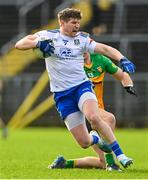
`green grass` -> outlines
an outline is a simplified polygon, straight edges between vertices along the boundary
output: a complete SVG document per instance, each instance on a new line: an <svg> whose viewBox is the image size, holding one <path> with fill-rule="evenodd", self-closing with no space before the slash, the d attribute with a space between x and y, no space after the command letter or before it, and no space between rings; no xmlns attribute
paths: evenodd
<svg viewBox="0 0 148 180"><path fill-rule="evenodd" d="M126 154L134 159L134 165L125 170L121 173L117 172L108 172L103 170L95 169L73 169L51 170L47 169L48 164L52 162L52 161L57 155L62 154L67 158L73 158L85 156L90 155L95 155L91 148L87 149L88 150L81 149L73 139L70 134L66 129L58 128L29 128L22 130L11 130L7 139L5 140L0 137L0 179L10 179L8 178L19 179L100 179L135 179L148 178L148 129L143 130L125 129L116 130L116 136L120 143L123 149Z"/></svg>

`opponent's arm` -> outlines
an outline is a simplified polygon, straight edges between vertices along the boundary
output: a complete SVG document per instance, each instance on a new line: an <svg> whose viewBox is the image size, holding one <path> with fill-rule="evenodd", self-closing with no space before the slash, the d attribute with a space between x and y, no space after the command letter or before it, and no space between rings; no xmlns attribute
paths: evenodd
<svg viewBox="0 0 148 180"><path fill-rule="evenodd" d="M135 71L136 68L135 65L120 53L117 49L113 48L112 47L101 43L97 43L97 45L95 47L95 52L99 53L111 58L112 59L113 59L119 62L121 67L123 71L130 73L136 72Z"/></svg>
<svg viewBox="0 0 148 180"><path fill-rule="evenodd" d="M128 73L124 72L122 73L124 73L123 78L121 82L124 87L129 86L133 86L133 82L131 78Z"/></svg>
<svg viewBox="0 0 148 180"><path fill-rule="evenodd" d="M132 80L128 73L124 72L124 76L122 82L121 82L123 86L127 92L136 96L137 96L137 92L135 88Z"/></svg>
<svg viewBox="0 0 148 180"><path fill-rule="evenodd" d="M118 79L122 84L126 91L131 94L137 96L137 92L135 88L134 87L133 82L129 75L129 73L128 75L125 71L124 73L119 67L117 72L113 74L114 78Z"/></svg>

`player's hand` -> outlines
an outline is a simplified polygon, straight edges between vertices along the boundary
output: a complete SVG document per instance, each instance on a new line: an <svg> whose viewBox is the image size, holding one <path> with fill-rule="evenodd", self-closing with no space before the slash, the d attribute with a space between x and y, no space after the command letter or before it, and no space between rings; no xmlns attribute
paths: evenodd
<svg viewBox="0 0 148 180"><path fill-rule="evenodd" d="M38 48L42 51L45 57L51 56L51 54L53 54L55 49L52 44L51 40L45 40L43 41L38 41L37 45L35 46Z"/></svg>
<svg viewBox="0 0 148 180"><path fill-rule="evenodd" d="M120 59L120 63L119 61L121 67L124 72L130 73L134 73L136 69L135 65L125 57L124 57Z"/></svg>
<svg viewBox="0 0 148 180"><path fill-rule="evenodd" d="M138 96L137 93L136 89L132 86L128 86L124 87L127 92L131 94L136 96L137 97Z"/></svg>

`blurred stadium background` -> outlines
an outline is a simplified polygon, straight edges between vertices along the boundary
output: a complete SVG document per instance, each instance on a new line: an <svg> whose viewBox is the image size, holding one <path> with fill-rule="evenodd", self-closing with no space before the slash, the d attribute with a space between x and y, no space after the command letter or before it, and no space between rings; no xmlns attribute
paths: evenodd
<svg viewBox="0 0 148 180"><path fill-rule="evenodd" d="M0 106L0 114L5 123L6 123L11 127L23 127L27 125L32 126L63 126L59 116L54 105L51 94L49 90L49 84L47 76L45 72L45 65L44 60L37 59L31 50L23 52L14 49L14 45L17 40L26 35L42 29L50 29L59 28L55 17L58 11L66 7L73 7L81 9L83 13L82 30L88 32L96 41L105 43L118 49L136 64L137 69L136 73L131 76L134 82L138 92L138 99L126 93L120 84L108 75L106 76L105 83L104 100L105 98L106 109L116 114L118 127L148 127L148 20L148 0L12 0L0 0L0 85L1 89L0 93L1 97Z"/></svg>

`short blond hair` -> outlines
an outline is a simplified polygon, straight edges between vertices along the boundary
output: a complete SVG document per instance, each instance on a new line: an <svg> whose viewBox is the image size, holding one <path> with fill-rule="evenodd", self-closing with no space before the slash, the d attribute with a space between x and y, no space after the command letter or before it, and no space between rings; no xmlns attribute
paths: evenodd
<svg viewBox="0 0 148 180"><path fill-rule="evenodd" d="M58 13L58 20L62 20L66 22L69 21L70 18L79 19L80 19L82 18L82 14L80 10L72 8L67 8L63 10Z"/></svg>

